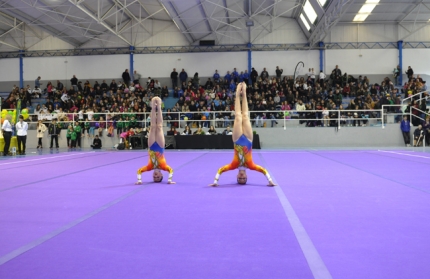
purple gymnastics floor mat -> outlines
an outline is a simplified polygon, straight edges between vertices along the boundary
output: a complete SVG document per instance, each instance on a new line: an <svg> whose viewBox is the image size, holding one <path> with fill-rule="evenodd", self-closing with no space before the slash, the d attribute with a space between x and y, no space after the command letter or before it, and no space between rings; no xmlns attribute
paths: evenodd
<svg viewBox="0 0 430 279"><path fill-rule="evenodd" d="M430 185L428 177L430 166L430 154L417 152L365 150L355 151L263 151L253 150L254 161L267 168L279 186L267 187L267 181L262 174L248 171L248 185L236 185L235 171L225 173L221 176L218 187L209 187L218 168L232 160L232 151L194 151L182 152L166 150L166 161L173 167L175 184L167 184L167 174L162 183L151 183L151 173L142 174L143 185L134 185L137 169L148 162L147 152L84 152L49 154L0 161L0 278L428 278L430 271L430 243L427 238L430 227Z"/></svg>

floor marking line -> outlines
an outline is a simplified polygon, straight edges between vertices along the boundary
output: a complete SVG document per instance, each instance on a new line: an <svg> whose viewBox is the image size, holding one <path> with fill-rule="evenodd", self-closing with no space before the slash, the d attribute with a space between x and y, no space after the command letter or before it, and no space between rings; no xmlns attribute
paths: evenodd
<svg viewBox="0 0 430 279"><path fill-rule="evenodd" d="M424 192L430 194L430 190L427 190L413 186L388 178L362 169L348 164L343 162L338 161L334 159L328 158L316 153L308 152L311 154L315 154L313 155L319 156L325 159L330 160L339 164L353 168L357 170L362 171L366 173L370 174L383 179L396 183L410 188Z"/></svg>
<svg viewBox="0 0 430 279"><path fill-rule="evenodd" d="M153 182L147 183L132 191L104 205L65 225L43 236L38 239L16 249L1 257L0 258L0 266L9 261L32 249L66 231L85 221L90 218L120 202L140 192L145 188ZM195 160L200 158L207 154L207 152L189 161L175 169L178 170L182 168Z"/></svg>
<svg viewBox="0 0 430 279"><path fill-rule="evenodd" d="M138 188L112 201L97 209L92 211L81 217L43 236L38 239L23 246L5 255L0 258L0 266L9 261L26 252L47 241L53 238L63 232L73 227L95 215L118 203L127 198L134 195L139 192L143 190L147 185L143 185Z"/></svg>
<svg viewBox="0 0 430 279"><path fill-rule="evenodd" d="M47 164L57 163L69 160L82 159L91 157L91 158L102 155L106 155L110 153L105 153L98 152L96 153L92 153L87 156L78 157L66 158L60 160L40 162L46 165ZM16 165L14 166L2 168L0 166L0 171L4 171L23 167L22 165ZM26 167L30 167L30 165L26 166L23 166ZM83 155L84 155L84 153L80 154Z"/></svg>
<svg viewBox="0 0 430 279"><path fill-rule="evenodd" d="M421 158L430 159L430 157L416 155L408 154L401 153L390 151L378 150L378 152L392 153L395 154L407 156L417 157Z"/></svg>
<svg viewBox="0 0 430 279"><path fill-rule="evenodd" d="M422 162L413 160L413 158L406 158L390 156L390 154L383 154L376 152L367 152L367 154L369 154L377 156L382 156L382 157L395 159L403 161L407 161L419 164L425 164L430 165L430 163Z"/></svg>
<svg viewBox="0 0 430 279"><path fill-rule="evenodd" d="M294 233L302 251L306 259L310 269L315 279L331 279L332 277L330 273L309 236L291 204L281 187L277 182L275 178L272 173L272 179L278 186L273 187L283 208L292 229ZM263 156L259 154L261 160L265 166L268 166Z"/></svg>
<svg viewBox="0 0 430 279"><path fill-rule="evenodd" d="M83 155L80 153L75 153L77 154L72 154L59 156L53 157L46 157L38 159L35 159L23 161L12 162L8 163L4 163L0 164L0 166L4 165L8 165L13 164L27 162L37 161L41 160L52 159L63 157L74 156L79 155ZM86 152L89 153L96 153L93 151L91 152Z"/></svg>
<svg viewBox="0 0 430 279"><path fill-rule="evenodd" d="M133 158L119 161L94 167L85 169L56 176L45 179L39 180L40 181L35 181L19 185L3 189L0 190L0 193L5 191L30 185L54 179L61 177L68 176L74 174L83 172L91 170L98 168L107 166L132 160L138 159L143 157L147 157L149 155L147 154L137 157Z"/></svg>

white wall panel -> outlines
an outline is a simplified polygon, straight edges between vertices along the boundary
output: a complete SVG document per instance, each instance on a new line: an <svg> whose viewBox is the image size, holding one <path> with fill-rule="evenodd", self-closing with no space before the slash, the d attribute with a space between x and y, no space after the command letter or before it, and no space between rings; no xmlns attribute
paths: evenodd
<svg viewBox="0 0 430 279"><path fill-rule="evenodd" d="M407 42L426 42L430 41L430 25L421 23L419 23L415 25L413 24L404 24L405 27L409 30L413 32L412 34L403 28L399 26L399 38L404 41Z"/></svg>
<svg viewBox="0 0 430 279"><path fill-rule="evenodd" d="M297 63L301 61L305 64L305 68L301 74L306 73L309 68L313 68L317 73L319 70L319 51L315 50L308 51L279 51L257 52L252 52L252 65L259 73L263 70L264 66L270 75L275 75L276 66L278 66L284 70L283 75L293 75Z"/></svg>
<svg viewBox="0 0 430 279"><path fill-rule="evenodd" d="M169 77L173 68L176 68L179 73L183 67L189 76L193 76L197 71L200 76L212 76L216 69L217 69L222 76L228 71L232 71L235 66L238 71L247 70L247 52L218 52L216 53L188 53L166 54L145 54L135 55L134 58L135 63L134 68L143 75L142 77L147 78L148 76L155 77Z"/></svg>
<svg viewBox="0 0 430 279"><path fill-rule="evenodd" d="M430 59L430 49L404 49L403 52L403 70L406 71L408 66L411 66L414 71L415 74L419 74L421 75L425 74L430 75L430 68L429 63Z"/></svg>
<svg viewBox="0 0 430 279"><path fill-rule="evenodd" d="M120 78L125 69L129 67L129 55L101 55L99 56L83 56L61 57L33 57L24 58L24 80L33 80L37 78L37 76L41 76L42 80L49 80L53 81L57 79L69 80L75 73L78 79L91 79L112 78L116 79Z"/></svg>
<svg viewBox="0 0 430 279"><path fill-rule="evenodd" d="M28 50L32 51L35 50L57 50L70 49L74 49L74 46L62 40L52 36L48 36L39 42L35 44L29 44L27 41L26 44L27 46L31 46ZM44 36L46 36L46 33L44 33Z"/></svg>
<svg viewBox="0 0 430 279"><path fill-rule="evenodd" d="M262 27L258 27L259 29L252 32L252 44L286 44L303 43L307 43L307 39L296 20L292 19L277 18L273 24L273 28L272 32L268 32L265 30L261 31ZM268 17L259 18L259 22L264 25L270 18ZM270 24L265 24L266 28L270 29ZM259 25L256 22L255 25Z"/></svg>
<svg viewBox="0 0 430 279"><path fill-rule="evenodd" d="M346 50L326 50L326 54L325 58L326 64L325 71L328 75L338 64L343 73L347 72L347 73L352 75L363 74L383 74L392 75L392 71L398 65L398 50L394 49L373 49L369 50L351 49Z"/></svg>
<svg viewBox="0 0 430 279"><path fill-rule="evenodd" d="M0 78L0 82L3 81L17 81L18 84L19 82L19 59L17 58L12 58L8 59L0 59L0 73L1 71Z"/></svg>
<svg viewBox="0 0 430 279"><path fill-rule="evenodd" d="M121 34L134 45L136 47L166 46L185 46L190 44L182 33L181 33L173 22L169 22L153 20L146 20L144 24L147 30L151 31L151 35L139 25L137 25ZM83 45L82 48L118 47L129 47L123 40L110 33L106 34L98 37L100 40L90 40Z"/></svg>
<svg viewBox="0 0 430 279"><path fill-rule="evenodd" d="M330 35L326 37L325 42L394 42L398 41L398 26L393 24L385 24L387 25L379 24L339 24L332 28Z"/></svg>

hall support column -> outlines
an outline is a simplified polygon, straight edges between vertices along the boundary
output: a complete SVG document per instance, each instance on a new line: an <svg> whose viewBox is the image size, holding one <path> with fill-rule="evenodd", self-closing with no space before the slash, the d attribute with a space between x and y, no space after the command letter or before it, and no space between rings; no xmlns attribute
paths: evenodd
<svg viewBox="0 0 430 279"><path fill-rule="evenodd" d="M403 41L398 41L397 43L399 54L399 67L400 65L399 82L401 86L403 83L403 64L402 66L403 58L403 52L402 54L403 48Z"/></svg>
<svg viewBox="0 0 430 279"><path fill-rule="evenodd" d="M132 82L134 79L134 52L135 48L134 46L130 46L129 48L130 52L130 77L132 78Z"/></svg>
<svg viewBox="0 0 430 279"><path fill-rule="evenodd" d="M24 86L23 73L24 71L23 64L24 50L19 50L19 84L20 88L23 88Z"/></svg>
<svg viewBox="0 0 430 279"><path fill-rule="evenodd" d="M252 44L250 43L247 44L248 50L248 72L249 76L251 75L252 65L252 52L251 50ZM251 78L248 79L248 85L251 80Z"/></svg>
<svg viewBox="0 0 430 279"><path fill-rule="evenodd" d="M320 66L320 71L324 71L324 44L323 42L319 42L319 50Z"/></svg>

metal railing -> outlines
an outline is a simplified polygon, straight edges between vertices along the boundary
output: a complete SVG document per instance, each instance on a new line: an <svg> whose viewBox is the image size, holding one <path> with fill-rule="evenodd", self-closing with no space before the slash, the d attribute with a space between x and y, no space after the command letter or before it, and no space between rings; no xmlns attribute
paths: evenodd
<svg viewBox="0 0 430 279"><path fill-rule="evenodd" d="M366 125L371 121L373 127L383 123L383 110L306 110L302 111L292 110L256 111L250 111L248 116L252 124L256 126L268 126L268 124L283 123L284 130L289 126L306 124L305 126L315 127L316 126L327 126L334 127ZM125 113L94 113L91 120L81 114L81 119L79 119L79 113L48 113L30 114L26 121L30 123L35 123L39 120L45 122L49 122L53 119L57 119L59 123L69 123L73 125L77 120L92 123L96 123L106 129L110 126L122 121L130 121L133 116L140 127L146 127L150 125L150 112L143 113L129 112ZM198 126L203 127L212 125L215 127L233 125L235 116L235 111L205 111L201 112L162 112L165 126L175 125L178 129L194 123ZM103 117L101 121L98 117Z"/></svg>
<svg viewBox="0 0 430 279"><path fill-rule="evenodd" d="M404 102L410 99L413 100L416 96L420 96L418 97L420 98L415 101L421 101L422 99L426 99L427 101L428 96L428 92L430 91L421 91L423 92L419 92L413 95L403 99L402 102L402 106L404 103ZM423 97L423 94L426 93L426 96Z"/></svg>

